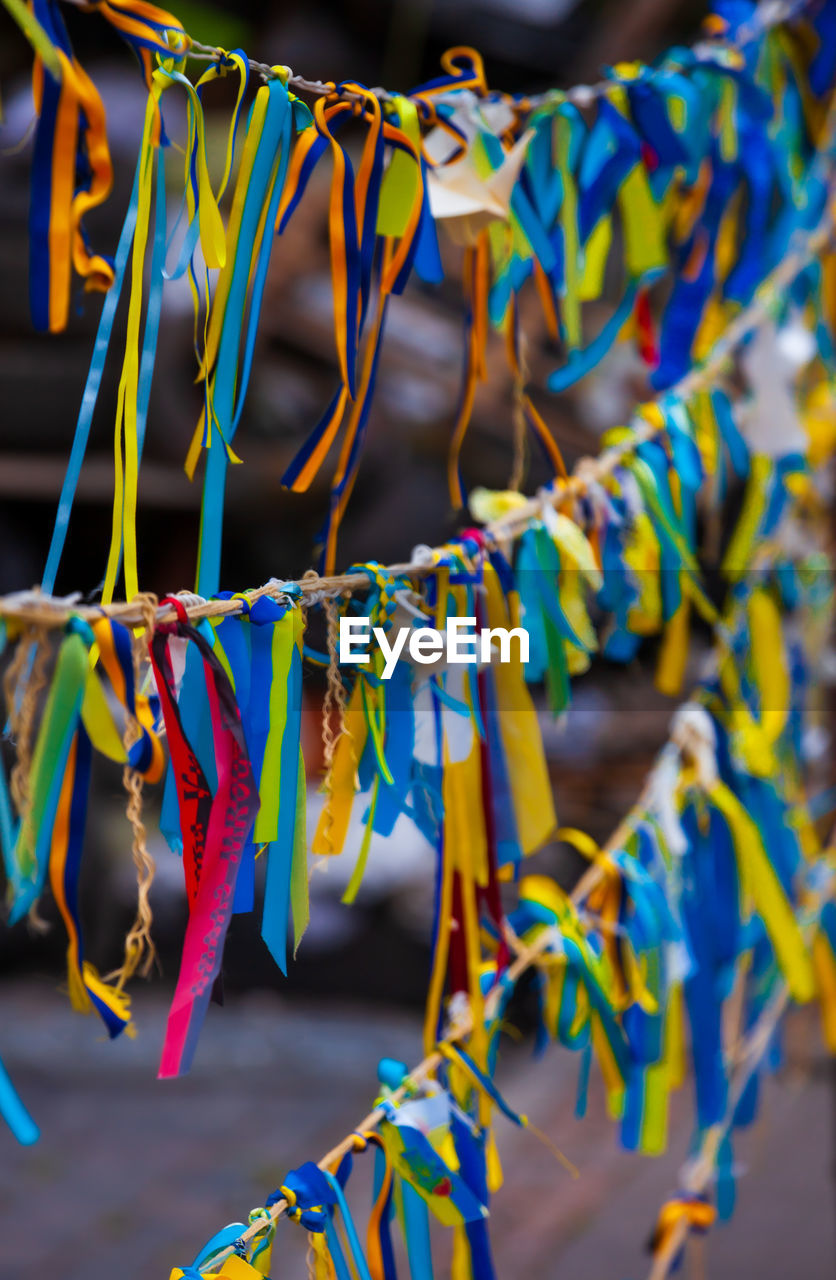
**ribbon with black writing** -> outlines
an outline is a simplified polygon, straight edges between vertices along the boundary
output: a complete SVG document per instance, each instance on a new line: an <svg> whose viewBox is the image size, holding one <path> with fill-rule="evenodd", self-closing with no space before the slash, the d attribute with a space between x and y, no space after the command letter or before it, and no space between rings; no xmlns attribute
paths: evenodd
<svg viewBox="0 0 836 1280"><path fill-rule="evenodd" d="M212 988L219 973L242 852L258 809L257 787L246 748L240 714L229 679L203 636L189 624L181 602L168 600L178 613L178 622L158 626L151 647L151 657L166 728L176 784L183 845L183 857L189 913L178 980L168 1020L159 1073L160 1078L178 1077L189 1069ZM196 755L184 733L175 694L175 683L168 643L177 636L196 645L203 661L217 769L217 787L213 796Z"/></svg>

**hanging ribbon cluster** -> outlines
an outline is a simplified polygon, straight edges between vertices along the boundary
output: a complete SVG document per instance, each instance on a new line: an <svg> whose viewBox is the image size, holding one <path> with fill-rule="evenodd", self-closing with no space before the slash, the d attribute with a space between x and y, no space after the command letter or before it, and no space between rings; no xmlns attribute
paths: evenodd
<svg viewBox="0 0 836 1280"><path fill-rule="evenodd" d="M263 596L240 616L195 628L189 625L182 604L175 600L179 618L175 625L157 627L151 647L151 660L172 756L163 800L162 827L171 847L182 856L190 912L178 983L170 1015L160 1069L161 1076L177 1075L189 1068L206 1007L220 974L225 936L232 913L253 911L256 852L266 853L267 863L262 935L277 964L286 973L287 925L291 907L297 943L308 919L304 770L300 747L302 618L299 610Z"/></svg>
<svg viewBox="0 0 836 1280"><path fill-rule="evenodd" d="M34 910L48 880L68 932L68 985L73 1006L85 1012L95 1006L113 1036L130 1024L128 997L122 986L142 961L142 952L126 957L117 988L105 985L83 956L78 907L78 887L93 747L149 782L161 781L165 767L159 733L164 728L170 754L161 814L161 831L182 859L189 913L180 972L161 1060L161 1075L176 1075L188 1069L206 1006L220 974L224 940L232 913L253 911L256 856L265 855L266 873L262 934L278 966L286 973L290 914L297 946L308 920L307 848L305 830L305 772L301 749L302 647L303 614L280 592L278 599L240 597L245 613L192 627L176 597L177 623L156 626L149 651L154 692L150 699L139 691L130 630L104 615L90 625L78 616L71 617L55 658L23 790L15 785L32 723L23 724L23 711L36 699L41 663L52 661L48 638L40 637L33 666L28 633L15 623L4 627L3 643L19 636L13 675L31 668L21 696L12 691L9 712L18 747L18 764L9 784L0 772L0 825L12 924ZM114 704L124 710L124 723L114 721Z"/></svg>
<svg viewBox="0 0 836 1280"><path fill-rule="evenodd" d="M489 1188L480 1169L484 1163L484 1137L460 1097L476 1090L512 1124L528 1128L527 1118L512 1111L491 1080L477 1069L466 1051L445 1043L445 1084L432 1080L400 1102L407 1065L386 1058L378 1064L382 1094L375 1114L379 1127L358 1129L341 1147L341 1153L316 1165L309 1162L290 1172L262 1208L252 1211L248 1224L232 1223L204 1246L190 1268L172 1268L171 1280L182 1280L195 1272L244 1280L269 1273L276 1228L276 1207L281 1206L291 1221L308 1231L311 1274L322 1280L354 1275L367 1280L397 1280L395 1237L400 1234L411 1277L430 1280L434 1274L431 1223L454 1228L453 1267L459 1273L485 1277L493 1275L487 1231ZM355 1156L371 1150L374 1155L372 1206L364 1239L358 1229L348 1200Z"/></svg>
<svg viewBox="0 0 836 1280"><path fill-rule="evenodd" d="M556 831L592 858L598 878L579 909L556 884L540 876L521 876L518 907L507 917L495 915L490 862L480 884L471 871L477 807L457 809L459 759L445 761L451 780L421 776L421 784L443 795L433 981L428 1008L428 1052L441 1032L438 1003L445 969L452 1023L463 992L474 1024L467 1040L470 1068L465 1095L494 1068L500 1020L512 987L502 979L508 971L508 936L530 948L544 929L552 939L539 958L542 1045L552 1038L581 1055L578 1108L584 1113L591 1065L598 1062L612 1115L620 1121L622 1144L652 1154L666 1148L669 1094L687 1079L686 1050L690 1042L698 1137L726 1120L732 1059L721 1035L725 1007L741 982L742 1034L757 1023L780 982L801 1003L820 993L828 1023L833 964L825 913L812 946L806 945L798 920L820 882L819 846L801 788L799 739L806 674L800 654L782 638L778 605L786 591L798 601L799 576L778 567L771 575L749 576L722 631L717 675L678 716L675 735L617 847L603 854L582 832ZM490 1133L490 1090L477 1088L471 1122L480 1126L479 1155L452 1161L452 1171L477 1168L482 1207L500 1181ZM483 1220L478 1212L461 1237L472 1276L492 1275L482 1257ZM728 1217L734 1197L730 1135L721 1152L725 1172L719 1212ZM755 1076L734 1111L734 1128L749 1123L756 1111L758 1080ZM419 1192L428 1166L426 1153L415 1150L413 1178ZM492 1017L485 1018L485 994L500 991L502 1000ZM456 714L474 716L462 698ZM484 931L494 940L485 959Z"/></svg>
<svg viewBox="0 0 836 1280"><path fill-rule="evenodd" d="M803 457L750 455L725 392L717 389L684 400L671 395L638 413L639 424L653 431L623 454L604 479L587 481L579 498L543 495L539 518L526 517L517 529L513 567L500 549L502 521L529 504L517 495L477 493L472 507L493 532L470 531L432 554L432 571L418 585L371 566L374 589L364 603L348 606L386 627L411 628L430 624L442 634L450 618L473 618L473 649L484 627L514 627L523 617L530 647L525 668L511 649L502 662L427 668L402 657L387 681L381 680L382 651L357 671L327 785L326 803L312 847L317 854L339 854L345 845L351 813L359 805L366 829L347 897L356 893L372 833L389 836L398 813L413 820L437 851L433 956L425 1035L428 1051L441 1032L444 992L454 1002L465 997L474 1016L473 1058L485 1070L490 1049L482 1029L482 929L497 937L497 972L509 961L499 885L520 875L522 860L553 836L556 822L544 752L526 682L545 680L553 712L568 707L571 677L586 669L594 650L619 661L631 661L644 637L661 634L657 680L664 692L679 694L688 653L689 614L693 609L714 626L720 618L700 581L697 558L698 505L735 475L760 495L767 475L772 495L744 563L756 566L792 500L815 504ZM780 654L780 611L766 583L747 602L748 629L743 629L721 667L736 752L770 776L792 776L788 759L779 764L773 748L789 714L789 659L745 672L746 654ZM763 911L780 939L794 937L772 872L759 861L756 879L764 894ZM752 680L769 711L762 728L746 699ZM753 589L752 575L739 572L729 566L737 597ZM740 525L751 525L746 499ZM744 544L739 525L729 544ZM785 705L779 714L772 703L780 695ZM623 1062L611 1045L612 1064ZM626 443L616 432L612 446Z"/></svg>
<svg viewBox="0 0 836 1280"><path fill-rule="evenodd" d="M4 776L0 780L4 861L10 896L10 924L35 911L47 879L67 933L67 976L72 1007L86 1013L96 1009L112 1039L130 1025L128 999L121 987L142 957L126 955L126 969L116 987L106 984L84 956L78 897L93 749L124 764L151 783L162 777L163 755L148 698L136 693L131 632L112 619L102 618L91 626L79 619L71 619L59 645L49 691L34 746L26 787L27 796L15 821ZM139 734L130 746L125 746L127 725L135 725ZM91 664L91 650L95 647L101 672ZM120 710L121 723L114 718L114 704Z"/></svg>
<svg viewBox="0 0 836 1280"><path fill-rule="evenodd" d="M657 682L670 694L681 689L692 609L715 626L719 617L699 578L696 514L735 481L747 484L740 518L729 540L725 571L747 627L733 636L723 627L724 656L713 698L726 706L728 752L758 777L799 777L798 756L777 751L791 716L791 663L762 662L781 650L780 606L793 607L807 592L806 580L776 540L789 507L814 520L816 488L801 454L758 454L759 436L744 420L747 402L716 386L681 398L672 392L639 411L634 428L613 434L609 466L543 493L530 517L519 494L475 493L473 507L485 530L471 530L425 557L421 573L394 574L376 563L354 569L369 589L345 608L363 611L385 636L430 623L442 636L452 619L472 618L475 634L500 629L510 632L510 648L495 661L431 667L409 660L406 649L388 672L381 647L367 664L340 673L351 685L325 785L326 801L311 847L327 856L343 853L355 808L366 826L345 899L357 896L372 837L390 837L398 819L413 821L437 852L432 969L425 1026L428 1049L442 1032L445 995L477 1011L472 1056L481 1071L489 1066L489 1035L482 1033L483 929L496 939L499 972L509 959L500 885L519 877L523 860L553 837L557 823L541 734L528 684L545 680L553 712L568 707L571 677L584 670L597 649L613 660L630 661L644 637L661 634ZM4 802L3 840L16 920L35 904L48 876L70 933L71 995L77 1006L110 998L128 1021L124 992L109 997L81 956L74 898L91 743L116 760L126 759L100 690L93 652L124 708L146 730L130 761L150 781L160 776L159 748L138 758L139 747L164 724L171 757L163 802L161 829L182 859L190 917L161 1066L164 1076L188 1069L208 1000L220 975L224 939L232 912L254 909L254 859L267 855L262 937L282 970L286 965L290 917L297 944L307 920L305 772L300 750L303 619L298 583L274 583L267 593L220 594L218 615L191 626L182 602L173 600L177 623L145 623L154 693L150 702L135 687L128 631L112 619L73 621L59 651L29 773L29 798ZM825 457L834 442L819 432L829 385L819 350L794 374L799 431ZM793 903L783 903L767 861L765 898L753 902L780 936ZM815 295L798 284L791 300L815 318ZM768 554L775 581L741 572ZM78 711L94 701L99 713L77 733ZM795 323L786 302L770 342ZM516 642L524 632L530 645L526 663ZM718 799L718 823L734 824Z"/></svg>
<svg viewBox="0 0 836 1280"><path fill-rule="evenodd" d="M58 332L67 327L74 271L84 280L86 290L107 291L114 283L114 265L104 254L92 251L82 222L87 212L101 205L110 194L113 174L107 139L105 109L96 87L75 57L58 0L32 0L31 17L54 52L47 65L37 46L33 74L33 96L38 119L34 146L29 226L30 242L30 299L33 322L38 329ZM188 41L179 20L144 0L95 0L84 7L94 10L118 32L138 58L147 86L151 86L152 56L186 49Z"/></svg>
<svg viewBox="0 0 836 1280"><path fill-rule="evenodd" d="M436 285L443 279L438 226L464 247L465 375L451 443L449 477L454 506L465 500L458 464L479 380L486 376L489 331L502 331L523 417L556 474L565 474L559 449L526 390L519 320L521 295L530 286L540 300L546 327L564 360L548 380L560 392L596 366L617 339L634 338L658 389L669 387L707 350L724 324L751 300L762 278L784 255L794 233L816 224L824 202L826 176L815 162L833 143L827 109L833 81L832 4L800 5L779 25L758 21L755 3L718 3L697 48L672 50L654 67L626 63L610 68L582 111L569 91L534 99L489 90L479 54L461 47L443 56L443 75L407 94L379 94L354 81L326 86L311 113L288 88L288 68L275 67L248 106L249 61L243 51L216 50L209 68L193 85L185 73L191 42L176 19L143 3L92 5L136 50L150 90L134 191L114 263L87 251L80 217L107 196L111 180L103 111L94 87L72 58L57 0L40 0L34 9L63 69L59 81L36 60L39 118L33 172L32 227L33 314L39 327L63 328L68 312L70 257L91 288L109 288L43 585L53 588L129 255L132 263L130 316L116 417L114 511L105 598L111 599L123 566L127 596L136 591L136 497L164 282L187 274L195 306L195 354L205 402L185 463L190 477L206 452L196 590L210 596L220 585L224 481L245 402L274 235L286 229L318 164L331 163L329 230L338 386L326 410L287 470L283 482L296 492L307 489L339 441L322 541L325 572L335 569L338 529L357 477L368 424L390 296L402 292L411 274ZM187 93L187 127L179 231L167 239L161 95L175 83ZM227 74L239 78L222 175L211 178L203 119L203 86ZM604 299L604 280L619 279L620 300L598 334L589 340L584 304ZM144 335L140 345L143 281L153 187L157 190ZM663 277L673 282L656 331L651 286ZM225 220L222 197L231 184L232 201Z"/></svg>
<svg viewBox="0 0 836 1280"><path fill-rule="evenodd" d="M510 918L516 935L528 944L544 926L556 930L541 981L542 1033L599 1060L611 1112L620 1119L623 1145L655 1154L666 1147L668 1094L686 1079L685 1052L690 1042L698 1136L725 1121L734 1059L723 1041L722 1014L733 993L741 1000L741 1036L758 1021L779 982L785 984L794 1001L807 1002L822 986L815 981L814 950L807 946L798 921L819 888L819 845L797 777L797 711L804 692L801 666L779 637L778 662L788 674L784 708L766 705L751 671L742 668L753 689L743 703L723 703L711 682L677 713L672 739L613 850L603 853L578 833L561 833L592 857L599 874L580 912L555 885L541 877L526 877L520 884L520 905ZM772 761L751 755L751 743L777 715L783 720ZM757 1079L735 1114L735 1125L749 1123L757 1103ZM750 742L734 750L731 723L745 715ZM742 619L734 640L751 647L755 641L751 622ZM589 1063L581 1064L579 1110L584 1112ZM690 1036L682 1034L687 1014Z"/></svg>
<svg viewBox="0 0 836 1280"><path fill-rule="evenodd" d="M381 1097L361 1128L320 1162L296 1169L247 1223L234 1224L202 1250L194 1265L207 1275L238 1276L241 1263L265 1275L280 1210L310 1233L316 1274L325 1280L353 1273L374 1280L396 1280L404 1254L410 1275L428 1280L439 1272L436 1252L449 1256L437 1228L452 1228L452 1275L488 1280L495 1275L488 1233L490 1195L503 1184L494 1135L494 1116L541 1135L505 1099L494 1082L500 1033L517 980L534 968L539 1009L538 1051L553 1041L579 1054L578 1114L584 1114L592 1067L600 1071L610 1114L619 1122L622 1145L654 1155L666 1148L669 1095L694 1079L695 1150L712 1150L706 1180L714 1189L683 1192L664 1204L649 1247L657 1257L670 1250L678 1232L705 1231L734 1210L733 1134L756 1117L762 1076L781 1062L775 1000L820 1001L826 1029L833 1026L833 852L821 850L800 785L799 764L806 672L795 642L775 623L781 598L796 592L804 575L778 570L757 577L734 601L718 644L716 671L677 712L670 741L657 761L638 804L603 851L580 831L561 829L556 833L591 859L591 869L571 896L545 875L522 876L516 906L497 933L488 919L479 944L482 1006L470 1002L466 1025L452 1006L449 1030L416 1073L387 1058L379 1066ZM354 1154L375 1145L373 1199L364 1243L347 1195ZM770 644L780 688L755 656ZM510 967L498 944L504 938L518 955ZM745 692L732 692L731 655ZM814 585L804 608L819 609Z"/></svg>
<svg viewBox="0 0 836 1280"><path fill-rule="evenodd" d="M557 479L532 502L515 493L473 492L471 528L396 572L372 561L349 571L362 590L332 589L329 613L363 614L388 642L425 626L443 637L469 619L474 661L426 664L401 649L338 669L329 635L329 685L339 714L312 851L328 857L348 854L353 815L364 825L345 899L359 893L372 839L393 839L397 822L412 822L435 850L434 921L424 1040L435 1077L416 1094L401 1063L381 1067L381 1107L337 1159L290 1174L273 1201L310 1232L316 1280L395 1280L391 1224L398 1220L413 1277L432 1277L431 1219L453 1228L453 1275L490 1280L489 1198L501 1183L494 1115L528 1128L494 1084L502 1019L519 976L535 968L541 1046L552 1040L579 1054L579 1111L595 1064L625 1147L651 1153L665 1148L669 1094L693 1071L697 1143L718 1132L716 1206L685 1190L662 1209L653 1247L663 1253L686 1226L702 1230L734 1204L732 1137L757 1111L759 1072L737 1097L724 1023L734 1000L745 1037L784 989L798 1003L820 997L827 1041L836 1052L836 910L805 790L802 742L808 686L832 600L812 539L821 506L813 471L834 453L832 179L833 4L800 5L780 27L758 26L751 3L719 3L697 50L673 50L655 67L617 66L581 113L569 93L532 101L489 91L479 56L467 48L445 54L442 76L407 95L380 95L353 81L328 87L311 113L293 94L287 68L275 68L250 100L249 59L219 50L196 84L185 74L189 40L176 20L142 1L91 5L136 51L149 93L132 197L113 264L88 250L81 218L108 194L110 165L99 97L74 59L56 0L34 0L38 131L33 165L32 304L37 325L56 330L67 321L71 269L107 293L43 585L53 590L128 262L132 280L114 433L114 521L101 610L62 610L4 602L3 644L12 641L6 707L18 757L8 783L0 770L0 827L12 922L35 913L48 881L66 931L68 990L75 1009L98 1012L112 1037L131 1025L125 982L148 954L147 918L139 919L118 975L103 979L84 956L78 888L93 750L122 765L133 788L165 778L161 830L181 861L189 916L159 1075L188 1071L209 1000L220 995L224 943L232 914L255 909L255 860L267 859L261 936L282 972L308 921L306 779L300 744L305 586L282 581L234 596L219 589L224 485L250 375L273 240L288 224L319 161L331 161L329 225L338 385L328 409L284 477L289 488L306 489L340 441L323 541L328 568L361 459L390 298L415 275L440 281L439 221L465 250L466 369L451 453L451 497L462 504L458 463L492 326L503 331L523 417L547 451ZM531 684L544 683L552 712L562 714L594 653L625 664L654 636L660 690L681 693L694 616L715 630L716 666L680 714L641 800L606 850L559 824ZM121 575L131 597L140 585L134 516L165 279L188 276L203 407L186 461L190 476L206 450L197 608L174 596L129 629L112 605ZM519 300L530 279L564 362L549 382L559 392L596 364L619 336L634 337L660 395L605 440L606 454L571 478L526 391ZM270 1204L216 1236L182 1274L267 1275L276 1217ZM164 94L174 86L186 95L181 210L170 233L166 217ZM582 894L524 872L525 858L556 837L572 843L593 864ZM221 75L237 83L222 172L213 177L206 148L203 88ZM729 604L719 609L700 572L707 529L743 490L742 506L719 559ZM345 1195L354 1155L375 1148L374 1202L362 1245ZM583 303L598 300L615 270L622 299L598 336L587 341ZM0 1071L0 1107L19 1138L32 1141L32 1125ZM665 275L671 287L656 330L650 287ZM810 350L793 364L793 330L813 334ZM740 379L715 375L741 344ZM791 513L797 542L783 537Z"/></svg>

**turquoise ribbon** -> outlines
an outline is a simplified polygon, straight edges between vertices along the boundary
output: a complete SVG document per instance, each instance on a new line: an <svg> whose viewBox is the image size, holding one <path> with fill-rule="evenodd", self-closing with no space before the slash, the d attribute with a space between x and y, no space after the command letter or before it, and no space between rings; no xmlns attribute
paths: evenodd
<svg viewBox="0 0 836 1280"><path fill-rule="evenodd" d="M18 1142L22 1145L30 1145L37 1141L40 1135L39 1130L21 1101L6 1069L0 1059L0 1113Z"/></svg>
<svg viewBox="0 0 836 1280"><path fill-rule="evenodd" d="M42 577L42 588L47 595L53 592L60 562L66 539L72 507L88 442L110 342L113 324L121 293L126 267L136 228L141 157L137 163L131 197L120 237L114 264L114 281L105 297L68 463L62 488L46 565Z"/></svg>
<svg viewBox="0 0 836 1280"><path fill-rule="evenodd" d="M251 368L260 309L273 241L273 230L289 164L293 115L287 91L279 79L269 83L269 98L261 137L248 188L219 345L214 388L214 408L225 444L230 445L239 423ZM219 587L224 495L228 459L226 449L217 443L208 452L204 482L196 591L207 597L216 593ZM266 200L267 210L255 270L240 382L238 378L238 356L252 263L252 253Z"/></svg>
<svg viewBox="0 0 836 1280"><path fill-rule="evenodd" d="M336 1204L341 1214L346 1235L351 1253L357 1280L372 1280L343 1190L335 1176L327 1171L323 1171L325 1177L332 1189ZM342 1254L331 1215L329 1213L326 1229L329 1248L337 1266L337 1254L342 1261Z"/></svg>

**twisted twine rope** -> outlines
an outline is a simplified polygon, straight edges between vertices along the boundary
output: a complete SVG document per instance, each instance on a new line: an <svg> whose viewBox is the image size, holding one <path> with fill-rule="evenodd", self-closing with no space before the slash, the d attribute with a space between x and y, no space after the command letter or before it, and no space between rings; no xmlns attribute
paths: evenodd
<svg viewBox="0 0 836 1280"><path fill-rule="evenodd" d="M144 780L139 772L127 764L123 767L122 782L127 795L126 814L132 830L131 851L137 878L137 906L134 921L125 938L123 964L114 976L121 990L138 969L143 976L148 976L156 957L156 950L151 934L153 914L150 902L150 893L156 871L156 862L147 847L147 833L143 818L143 798ZM133 636L133 663L135 687L139 689L143 665L148 662L150 643L153 636L158 606L157 598L148 592L133 598L143 614L144 622L139 634ZM135 717L127 714L123 741L127 751L140 738L142 731Z"/></svg>

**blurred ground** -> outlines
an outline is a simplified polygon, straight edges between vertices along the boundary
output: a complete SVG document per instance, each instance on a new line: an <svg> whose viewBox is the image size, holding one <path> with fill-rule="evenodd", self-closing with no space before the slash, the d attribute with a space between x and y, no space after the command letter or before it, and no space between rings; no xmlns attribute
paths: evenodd
<svg viewBox="0 0 836 1280"><path fill-rule="evenodd" d="M419 1019L356 1005L289 1004L272 995L252 995L210 1012L192 1073L181 1081L157 1082L154 1077L165 1015L164 992L158 987L139 989L135 999L141 1031L136 1041L100 1042L94 1024L72 1014L47 980L7 984L3 994L3 1055L44 1132L40 1145L22 1151L0 1134L0 1275L5 1278L54 1276L64 1280L165 1280L172 1265L185 1265L213 1232L261 1203L290 1167L319 1156L359 1122L373 1098L376 1061L384 1054L414 1062L421 1056ZM677 1186L677 1171L687 1148L690 1108L686 1094L676 1099L669 1154L655 1161L621 1152L594 1087L586 1119L573 1118L577 1059L557 1048L535 1061L524 1047L507 1046L499 1071L507 1098L555 1141L582 1171L574 1183L536 1138L498 1121L499 1147L510 1178L493 1202L492 1231L498 1276L523 1280L640 1280L649 1266L643 1248L659 1205ZM704 1245L711 1280L827 1279L835 1274L832 1085L811 1018L805 1012L790 1019L786 1069L766 1088L759 1126L735 1143L740 1170L738 1211L730 1224L716 1229ZM274 1254L273 1277L304 1275L304 1233L283 1221ZM358 1226L367 1201L358 1195Z"/></svg>

